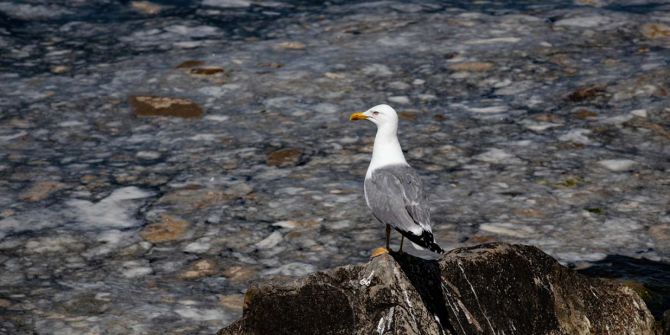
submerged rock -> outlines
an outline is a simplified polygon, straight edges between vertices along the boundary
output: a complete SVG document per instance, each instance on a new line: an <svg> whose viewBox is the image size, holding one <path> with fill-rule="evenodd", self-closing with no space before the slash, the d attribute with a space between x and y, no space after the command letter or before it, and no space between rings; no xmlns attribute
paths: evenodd
<svg viewBox="0 0 670 335"><path fill-rule="evenodd" d="M149 15L154 15L160 13L163 8L159 5L148 1L134 1L130 3L130 5L132 9L144 14Z"/></svg>
<svg viewBox="0 0 670 335"><path fill-rule="evenodd" d="M165 116L187 118L201 117L205 112L199 105L188 99L167 97L151 96L131 96L129 99L131 105L136 115L141 116Z"/></svg>
<svg viewBox="0 0 670 335"><path fill-rule="evenodd" d="M284 148L267 154L266 161L268 165L273 166L280 167L295 166L299 164L302 156L303 156L303 150L296 148Z"/></svg>
<svg viewBox="0 0 670 335"><path fill-rule="evenodd" d="M49 195L63 189L67 186L64 184L59 182L49 181L41 181L35 183L28 189L20 194L19 198L24 201L33 202L40 201L45 199L49 197Z"/></svg>
<svg viewBox="0 0 670 335"><path fill-rule="evenodd" d="M584 277L562 266L558 262L535 247L494 243L452 250L439 260L424 260L405 254L380 256L365 264L341 267L296 279L276 279L270 282L252 285L246 293L243 316L240 320L221 330L218 335L248 334L538 334L655 334L654 318L642 300L631 288L609 281Z"/></svg>
<svg viewBox="0 0 670 335"><path fill-rule="evenodd" d="M462 63L458 63L448 66L452 70L458 71L479 72L485 72L490 70L494 67L494 63L484 62L464 62Z"/></svg>
<svg viewBox="0 0 670 335"><path fill-rule="evenodd" d="M158 243L172 241L179 239L186 233L190 223L187 221L167 215L163 215L160 223L156 223L146 226L139 234L146 240L153 243Z"/></svg>
<svg viewBox="0 0 670 335"><path fill-rule="evenodd" d="M658 23L648 23L643 25L640 29L643 36L649 39L653 39L666 38L670 37L670 26L664 24Z"/></svg>

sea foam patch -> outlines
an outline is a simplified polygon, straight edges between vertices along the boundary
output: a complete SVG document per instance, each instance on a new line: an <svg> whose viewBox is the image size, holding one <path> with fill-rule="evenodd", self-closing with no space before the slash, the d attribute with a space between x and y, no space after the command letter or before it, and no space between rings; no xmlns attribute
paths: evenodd
<svg viewBox="0 0 670 335"><path fill-rule="evenodd" d="M77 221L84 224L88 227L107 228L126 228L135 226L139 224L133 216L141 204L135 200L151 197L153 193L145 191L133 186L120 188L114 191L107 197L96 203L87 200L73 199L68 201L67 205L71 207L74 211Z"/></svg>

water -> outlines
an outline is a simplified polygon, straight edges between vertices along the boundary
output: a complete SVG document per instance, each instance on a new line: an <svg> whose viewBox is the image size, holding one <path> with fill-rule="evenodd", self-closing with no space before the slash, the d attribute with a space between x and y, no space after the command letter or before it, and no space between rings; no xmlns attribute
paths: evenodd
<svg viewBox="0 0 670 335"><path fill-rule="evenodd" d="M210 334L241 315L242 296L249 282L277 274L298 275L345 264L365 262L371 250L383 243L384 229L372 220L363 200L362 181L369 161L374 130L370 124L347 122L348 114L386 101L401 111L400 140L409 162L419 171L429 191L435 236L445 249L492 241L531 244L589 275L630 279L652 292L648 304L657 316L668 307L667 263L670 258L670 160L669 5L642 1L514 2L256 2L218 1L112 2L0 2L0 208L0 333L124 334L169 333ZM200 118L140 117L131 110L129 96L158 96L187 99L205 110Z"/></svg>

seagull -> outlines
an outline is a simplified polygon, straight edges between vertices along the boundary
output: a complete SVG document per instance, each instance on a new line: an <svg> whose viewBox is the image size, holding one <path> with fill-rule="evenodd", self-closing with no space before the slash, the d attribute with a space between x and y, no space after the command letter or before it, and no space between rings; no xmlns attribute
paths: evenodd
<svg viewBox="0 0 670 335"><path fill-rule="evenodd" d="M423 186L420 178L414 169L406 162L397 136L398 116L395 110L388 105L383 104L372 107L365 112L359 112L351 114L349 121L366 120L373 122L377 127L372 156L366 175L364 183L364 192L367 205L376 219L386 226L386 246L375 249L372 254L372 258L390 252L389 246L391 226L401 234L401 242L399 252L401 252L405 237L419 250L426 248L433 252L441 254L445 251L436 243L431 228L430 212L426 202Z"/></svg>

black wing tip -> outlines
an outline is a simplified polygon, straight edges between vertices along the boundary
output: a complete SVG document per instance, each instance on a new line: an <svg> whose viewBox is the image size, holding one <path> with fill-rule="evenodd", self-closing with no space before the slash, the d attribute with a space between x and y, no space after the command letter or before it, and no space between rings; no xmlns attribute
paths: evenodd
<svg viewBox="0 0 670 335"><path fill-rule="evenodd" d="M435 241L432 233L428 231L423 231L421 236L416 235L411 232L409 232L398 230L400 233L406 237L412 242L422 247L426 248L432 252L439 254L444 254L445 250L440 247Z"/></svg>
<svg viewBox="0 0 670 335"><path fill-rule="evenodd" d="M446 253L445 252L445 250L440 247L437 243L433 242L432 242L427 246L429 250L435 253L442 254Z"/></svg>

